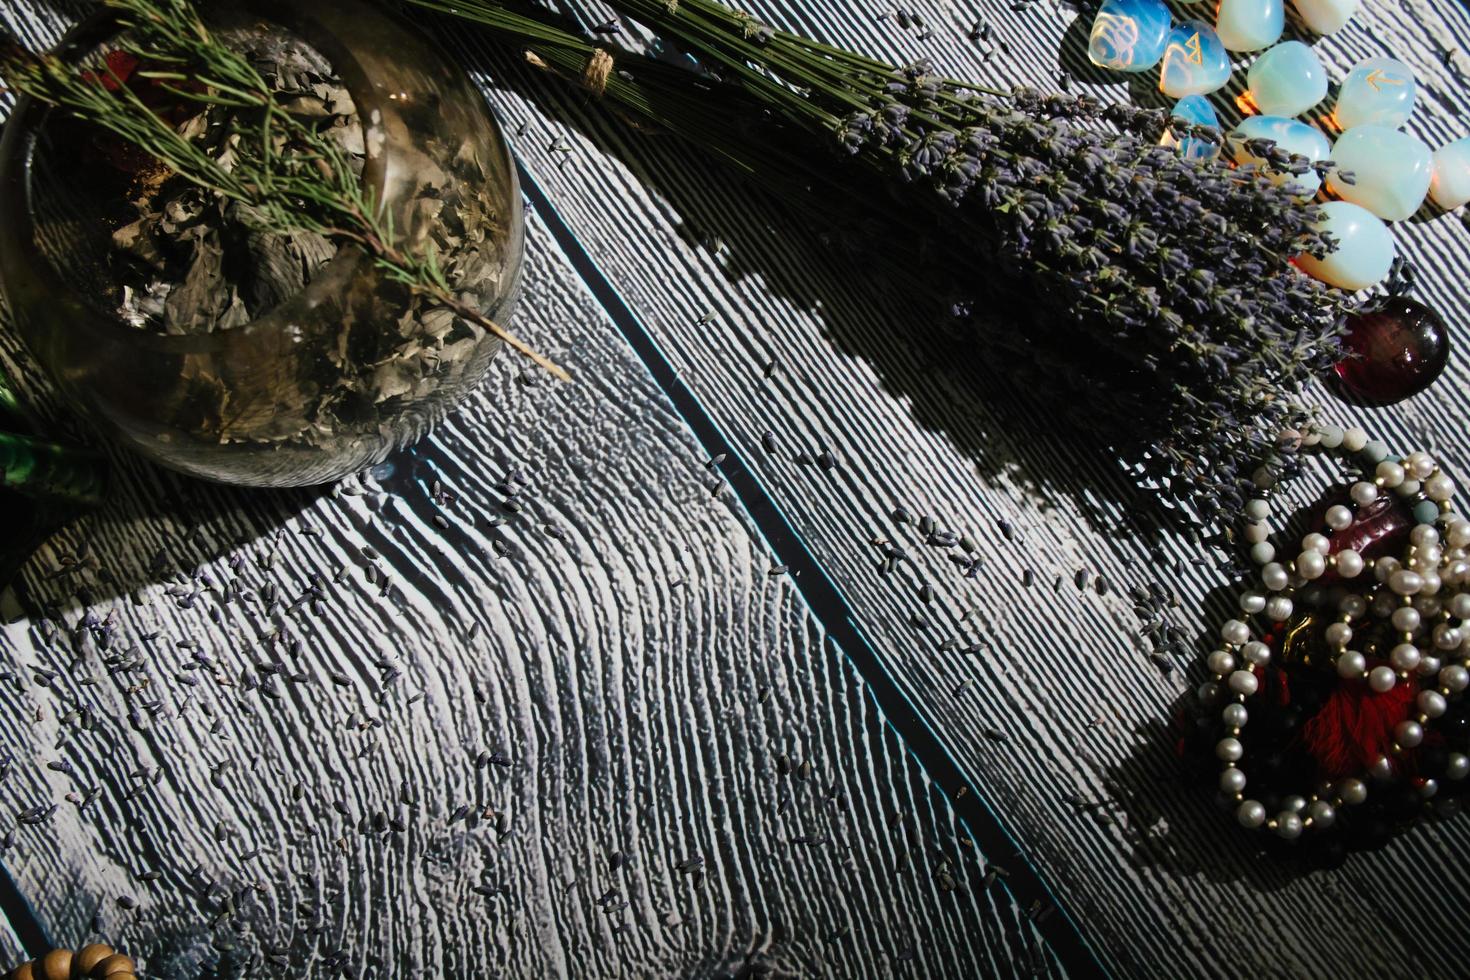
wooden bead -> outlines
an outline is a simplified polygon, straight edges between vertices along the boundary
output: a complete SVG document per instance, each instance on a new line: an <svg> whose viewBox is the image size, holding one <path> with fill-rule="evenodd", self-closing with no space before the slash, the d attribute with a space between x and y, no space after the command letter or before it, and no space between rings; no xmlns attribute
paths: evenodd
<svg viewBox="0 0 1470 980"><path fill-rule="evenodd" d="M103 978L113 978L125 974L134 974L136 967L131 958L123 954L115 953L98 962L92 969L90 976L96 980L103 980Z"/></svg>
<svg viewBox="0 0 1470 980"><path fill-rule="evenodd" d="M15 968L7 976L7 980L36 980L36 975L33 969L34 965L34 961L28 961Z"/></svg>
<svg viewBox="0 0 1470 980"><path fill-rule="evenodd" d="M38 975L38 980L71 980L71 971L73 955L72 951L68 949L54 949L39 960L35 971Z"/></svg>
<svg viewBox="0 0 1470 980"><path fill-rule="evenodd" d="M108 957L114 955L115 951L108 944L94 943L84 947L76 953L72 960L71 980L82 980L90 975L95 966Z"/></svg>

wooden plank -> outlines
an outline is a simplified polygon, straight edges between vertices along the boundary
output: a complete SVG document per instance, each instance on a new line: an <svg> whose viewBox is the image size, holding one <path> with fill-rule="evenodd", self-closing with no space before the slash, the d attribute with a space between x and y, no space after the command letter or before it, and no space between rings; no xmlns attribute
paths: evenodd
<svg viewBox="0 0 1470 980"><path fill-rule="evenodd" d="M1179 600L1170 622L1193 637L1208 634L1233 604L1213 554L1174 530L1103 449L1051 428L1002 380L931 345L902 282L887 282L672 140L635 137L575 92L549 90L508 52L477 46L501 115L517 124L550 110L561 125L533 125L518 144L561 213L730 438L730 446L836 579L886 669L1006 821L1112 968L1142 975L1353 974L1453 973L1468 950L1456 911L1470 894L1470 881L1457 858L1470 840L1464 820L1424 828L1329 875L1300 876L1292 868L1260 862L1209 801L1177 781L1166 723L1191 681L1178 657L1166 675L1151 662L1124 589L1161 581ZM755 15L898 61L931 54L945 70L986 80L1051 87L1060 64L1109 97L1146 96L1147 85L1085 70L1078 58L1086 30L1059 4L1037 3L1018 13L999 0L973 5L913 4L936 34L924 42L894 25L887 3L751 3ZM1464 84L1470 16L1462 6L1410 2L1368 6L1352 27L1318 45L1334 76L1369 54L1395 54L1420 70L1423 99L1410 128L1435 146L1470 130L1457 100ZM1362 423L1400 449L1429 445L1459 472L1469 472L1463 431L1470 373L1457 357L1439 386L1394 411L1351 410L1324 394L1335 415ZM1395 234L1418 270L1419 295L1460 328L1470 311L1460 286L1470 275L1470 234L1456 216L1401 225ZM899 505L974 537L982 568L972 580L890 513ZM891 577L876 571L874 535L898 541L911 556ZM978 48L964 37L978 12L995 27L995 40ZM1106 594L1073 585L1079 569L1112 584ZM830 472L794 459L824 449L838 462ZM982 657L960 657L941 643L986 643ZM476 45L465 28L444 27L466 46ZM764 431L776 433L778 452L761 449ZM928 605L915 594L924 582L938 594ZM583 22L603 23L602 9L588 7Z"/></svg>
<svg viewBox="0 0 1470 980"><path fill-rule="evenodd" d="M0 963L8 967L25 961L31 958L22 941L5 916L0 915Z"/></svg>
<svg viewBox="0 0 1470 980"><path fill-rule="evenodd" d="M7 627L0 654L16 685L0 742L17 759L11 788L16 807L61 804L47 823L23 830L6 859L55 941L108 937L142 953L155 975L192 975L217 955L210 942L239 947L219 968L247 970L279 946L294 965L319 967L340 946L366 975L695 975L736 968L747 953L777 969L864 975L909 958L920 971L955 963L974 973L1051 970L1040 943L917 766L872 709L860 679L825 638L738 514L704 487L710 477L683 427L536 232L521 327L576 366L578 383L561 390L517 379L517 365L502 362L484 391L434 437L360 485L351 481L323 496L229 493L121 461L119 504L61 536L31 564L25 600L50 611ZM521 515L505 513L487 485L520 468L533 486ZM324 603L294 605L313 575L327 594ZM140 669L110 677L104 657L120 653ZM228 891L240 912L210 928ZM67 716L73 704L92 713L90 731ZM438 506L430 489L440 481L456 502ZM460 803L476 806L470 821L450 821Z"/></svg>
<svg viewBox="0 0 1470 980"><path fill-rule="evenodd" d="M58 807L37 825L20 827L4 859L53 942L114 941L136 953L155 976L331 971L337 950L355 975L709 976L760 963L781 974L1058 973L1060 968L946 802L874 709L862 680L826 637L728 495L716 498L698 446L532 216L526 294L516 326L576 372L577 384L553 387L507 358L482 391L431 439L362 478L322 492L238 492L197 484L121 456L109 507L54 539L28 567L17 602L32 613L8 623L0 640L9 709L0 720L0 750L15 757L7 785L13 809ZM519 469L532 488L515 514L489 486ZM15 377L37 377L10 331L0 332L4 366ZM37 382L26 394L60 427L84 435ZM26 18L33 39L58 21Z"/></svg>

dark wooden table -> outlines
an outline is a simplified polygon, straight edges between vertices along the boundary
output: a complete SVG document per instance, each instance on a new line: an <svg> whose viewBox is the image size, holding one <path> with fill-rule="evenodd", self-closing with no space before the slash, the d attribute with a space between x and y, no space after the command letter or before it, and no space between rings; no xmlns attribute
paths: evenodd
<svg viewBox="0 0 1470 980"><path fill-rule="evenodd" d="M574 372L576 384L554 385L504 357L478 395L428 440L356 479L311 493L242 492L194 483L120 455L110 504L45 546L8 602L0 653L3 881L0 959L100 938L135 951L152 976L324 976L339 962L361 976L717 976L762 967L779 976L973 976L1106 971L1145 976L1457 976L1465 964L1470 820L1424 828L1335 872L1302 875L1258 859L1207 799L1179 783L1165 724L1191 679L1196 643L1232 606L1214 554L1175 528L1104 451L1017 408L1006 379L925 346L911 297L672 139L644 136L454 24L437 27L481 80L520 157L530 210L527 278L518 331ZM1055 88L1059 69L1107 97L1157 104L1146 82L1093 72L1082 53L1087 22L1053 1L916 2L932 37L899 26L880 1L752 4L769 21L902 61L927 53L952 74ZM1317 45L1335 78L1363 56L1394 54L1419 69L1421 101L1409 128L1434 146L1464 135L1470 13L1461 3L1369 0L1354 25ZM1401 449L1427 445L1465 474L1467 362L1457 354L1441 384L1392 413L1333 408ZM1455 215L1397 228L1425 297L1465 335L1470 234ZM0 20L32 44L53 40L79 10L56 0L11 0ZM1127 593L1154 583L1174 598L1167 620L1189 640L1157 655ZM897 507L965 536L965 548L933 547ZM35 377L12 334L0 332L6 370ZM530 486L514 513L492 486L511 473ZM74 427L40 384L31 393L59 429ZM565 7L594 25L606 12L579 0ZM16 825L20 811L56 804L40 824ZM978 15L994 26L988 42L966 39ZM885 571L883 541L909 556Z"/></svg>

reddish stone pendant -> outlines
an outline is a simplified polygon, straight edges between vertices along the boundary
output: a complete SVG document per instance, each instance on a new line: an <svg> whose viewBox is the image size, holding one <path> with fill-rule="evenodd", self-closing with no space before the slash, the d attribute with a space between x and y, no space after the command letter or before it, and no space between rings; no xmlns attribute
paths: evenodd
<svg viewBox="0 0 1470 980"><path fill-rule="evenodd" d="M1423 391L1440 375L1448 360L1449 336L1445 323L1437 313L1420 303L1401 297L1391 297L1374 309L1350 317L1343 347L1353 355L1339 362L1335 368L1343 388L1351 394L1372 405L1391 405Z"/></svg>

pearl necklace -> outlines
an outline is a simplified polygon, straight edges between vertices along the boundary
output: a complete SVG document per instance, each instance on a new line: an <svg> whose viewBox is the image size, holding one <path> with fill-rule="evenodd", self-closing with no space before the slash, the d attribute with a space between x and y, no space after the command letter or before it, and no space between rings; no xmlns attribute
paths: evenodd
<svg viewBox="0 0 1470 980"><path fill-rule="evenodd" d="M1387 447L1359 429L1315 424L1304 433L1287 429L1278 440L1285 451L1332 452L1348 459L1357 458L1373 478L1354 481L1348 495L1358 511L1338 503L1325 510L1325 532L1345 531L1388 490L1396 494L1415 520L1402 560L1387 555L1367 560L1351 547L1332 552L1328 535L1316 530L1303 536L1299 555L1279 562L1269 536L1270 499L1279 478L1266 466L1252 476L1258 493L1244 507L1251 560L1260 567L1261 588L1245 591L1238 602L1245 617L1226 621L1220 632L1221 646L1205 659L1212 678L1197 690L1201 705L1217 713L1224 731L1213 749L1222 766L1218 785L1242 827L1268 830L1287 840L1334 825L1339 807L1361 804L1368 798L1370 779L1389 780L1397 773L1395 758L1420 746L1426 731L1470 685L1470 522L1454 513L1449 502L1455 485L1428 454L1418 451L1398 460L1390 459ZM1261 683L1256 671L1269 665L1274 654L1266 642L1253 637L1245 618L1258 616L1279 624L1290 620L1298 597L1331 571L1350 589L1338 602L1337 616L1321 633L1339 678L1364 681L1376 697L1417 675L1422 685L1408 718L1394 726L1392 752L1379 757L1360 777L1321 781L1311 792L1287 797L1273 817L1262 802L1247 795L1248 779L1241 736ZM1386 622L1395 641L1385 664L1369 668L1366 655L1350 646L1354 637ZM1445 775L1455 781L1470 776L1470 756L1458 752L1449 754ZM1427 800L1439 789L1434 778L1415 779L1418 795Z"/></svg>

